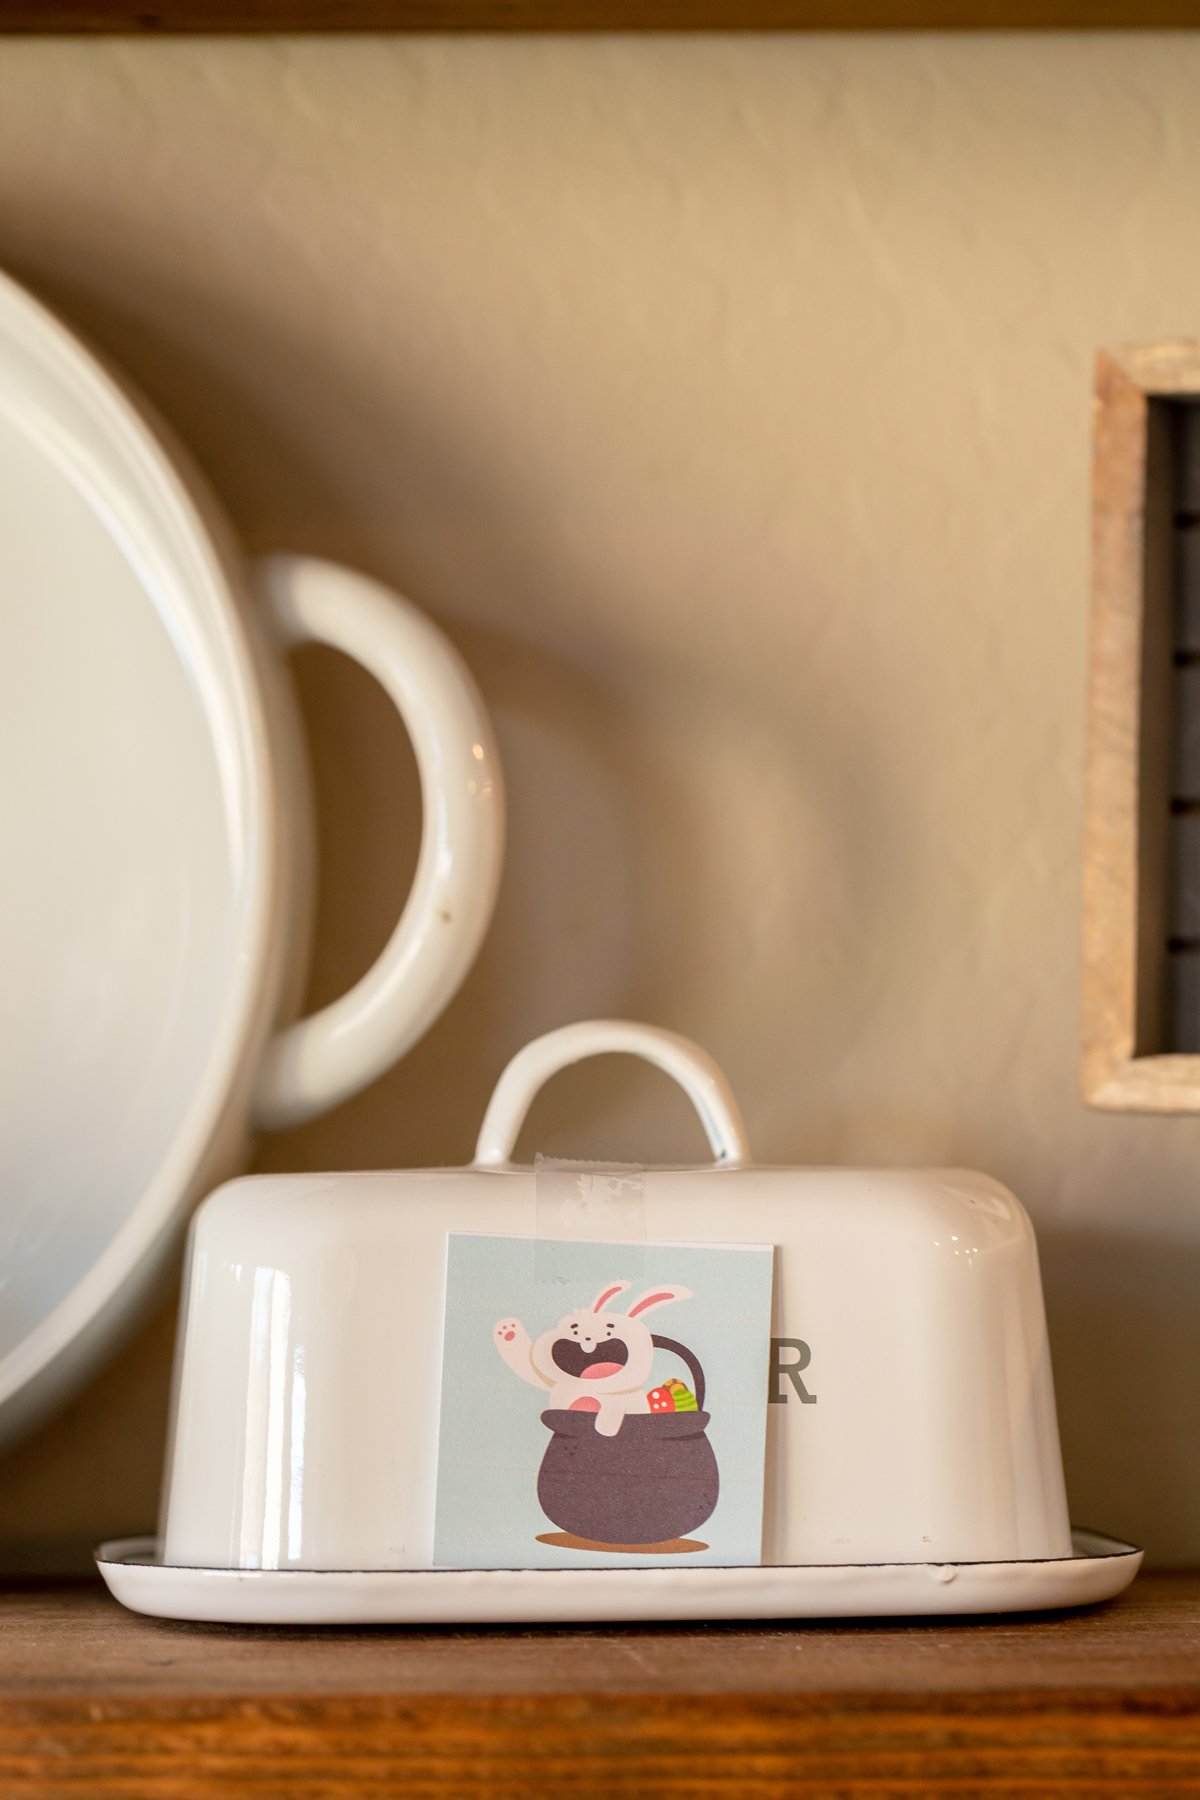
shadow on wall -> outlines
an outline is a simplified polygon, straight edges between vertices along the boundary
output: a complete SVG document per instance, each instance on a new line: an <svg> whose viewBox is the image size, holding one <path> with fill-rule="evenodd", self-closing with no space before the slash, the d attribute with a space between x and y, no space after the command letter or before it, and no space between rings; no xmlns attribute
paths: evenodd
<svg viewBox="0 0 1200 1800"><path fill-rule="evenodd" d="M1069 1230L1046 1223L1039 1228L1039 1246L1049 1322L1061 1434L1072 1522L1127 1536L1145 1547L1150 1565L1194 1564L1195 1523L1200 1494L1200 1243L1162 1242L1132 1235Z"/></svg>
<svg viewBox="0 0 1200 1800"><path fill-rule="evenodd" d="M505 1060L532 1034L597 1012L650 1019L694 1035L718 1053L739 1093L756 1099L775 1156L789 1149L794 1093L824 1086L830 1043L853 1042L871 1029L889 961L903 950L925 849L856 697L825 691L805 671L803 633L788 633L786 667L743 653L753 620L745 595L723 591L730 572L676 545L662 565L623 555L613 523L547 514L538 468L524 461L513 420L484 385L464 386L440 360L419 355L420 334L377 369L354 340L210 269L151 251L136 283L103 262L81 260L70 232L27 231L9 220L16 272L115 360L170 423L209 477L249 550L302 550L342 559L408 592L449 630L478 677L498 727L510 798L510 850L494 928L462 995L402 1066L330 1118L267 1145L263 1167L452 1163L468 1156L482 1106ZM329 652L307 653L295 665L313 753L320 841L318 916L309 1006L332 998L367 968L395 920L415 860L418 808L411 753L388 704L360 672ZM609 619L613 588L633 583L645 610L673 620L669 635L639 634L635 614ZM796 609L816 635L828 628L831 599L803 591L797 570ZM834 921L835 942L808 943L798 924L812 913ZM602 1102L576 1140L576 1153L612 1114ZM650 1127L646 1153L673 1153ZM598 1092L621 1078L594 1072Z"/></svg>

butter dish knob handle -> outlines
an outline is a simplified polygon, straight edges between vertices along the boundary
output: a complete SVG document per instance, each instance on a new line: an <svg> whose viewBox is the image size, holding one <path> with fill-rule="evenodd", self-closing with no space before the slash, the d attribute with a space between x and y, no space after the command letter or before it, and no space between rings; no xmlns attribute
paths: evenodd
<svg viewBox="0 0 1200 1800"><path fill-rule="evenodd" d="M492 1168L508 1166L524 1119L538 1090L559 1070L593 1055L619 1053L641 1056L674 1078L689 1096L702 1122L717 1165L738 1167L751 1161L745 1129L737 1103L721 1070L706 1052L685 1037L657 1028L625 1021L589 1021L569 1025L539 1037L523 1048L505 1068L487 1109L476 1147L475 1166Z"/></svg>

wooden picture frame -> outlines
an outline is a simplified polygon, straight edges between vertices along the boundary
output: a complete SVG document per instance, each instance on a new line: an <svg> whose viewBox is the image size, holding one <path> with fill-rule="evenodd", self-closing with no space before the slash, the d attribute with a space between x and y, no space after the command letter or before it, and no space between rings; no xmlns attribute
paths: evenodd
<svg viewBox="0 0 1200 1800"><path fill-rule="evenodd" d="M1200 397L1200 341L1174 341L1102 354L1098 359L1095 392L1091 637L1084 870L1082 1084L1085 1099L1100 1108L1183 1113L1200 1109L1200 1056L1165 1048L1171 881L1169 849L1176 588L1174 571L1179 479L1179 403Z"/></svg>

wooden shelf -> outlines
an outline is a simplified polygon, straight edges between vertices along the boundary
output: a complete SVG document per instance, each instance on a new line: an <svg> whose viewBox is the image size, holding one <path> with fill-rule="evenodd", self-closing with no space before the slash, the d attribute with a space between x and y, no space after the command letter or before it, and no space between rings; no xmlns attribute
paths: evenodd
<svg viewBox="0 0 1200 1800"><path fill-rule="evenodd" d="M0 32L142 33L169 32L374 31L524 31L969 30L1194 28L1200 21L1200 0L0 0Z"/></svg>
<svg viewBox="0 0 1200 1800"><path fill-rule="evenodd" d="M160 1624L122 1611L97 1587L9 1588L0 1595L0 1795L77 1795L100 1800L203 1800L210 1795L318 1800L402 1794L447 1800L655 1796L653 1800L791 1800L795 1796L1066 1795L1146 1800L1200 1791L1200 1575L1148 1575L1113 1606L1059 1617L836 1626L310 1632Z"/></svg>

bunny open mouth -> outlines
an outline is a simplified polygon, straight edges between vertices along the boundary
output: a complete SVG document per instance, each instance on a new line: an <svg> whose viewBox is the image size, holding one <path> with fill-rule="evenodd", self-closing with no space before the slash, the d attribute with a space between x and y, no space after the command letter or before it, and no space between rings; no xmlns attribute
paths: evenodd
<svg viewBox="0 0 1200 1800"><path fill-rule="evenodd" d="M559 1338L552 1345L551 1356L556 1366L571 1376L587 1380L598 1380L619 1372L628 1360L628 1348L620 1339L611 1339L598 1344L590 1351L585 1351L582 1345L568 1338Z"/></svg>

